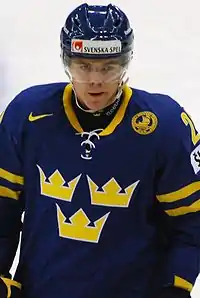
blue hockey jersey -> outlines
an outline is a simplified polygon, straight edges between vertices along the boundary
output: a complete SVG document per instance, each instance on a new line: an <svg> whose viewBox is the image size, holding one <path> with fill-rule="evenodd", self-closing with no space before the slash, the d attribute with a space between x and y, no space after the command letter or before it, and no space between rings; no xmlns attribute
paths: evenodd
<svg viewBox="0 0 200 298"><path fill-rule="evenodd" d="M19 263L14 279L21 284L21 298L53 298L57 297L84 298L154 298L154 293L159 287L173 285L191 291L199 271L200 233L200 147L199 142L200 138L189 115L172 99L166 95L152 94L125 86L123 93L123 101L112 122L104 129L84 132L73 110L71 102L72 88L70 84L58 83L32 87L20 93L9 105L1 117L0 136L0 274L6 276L11 266L16 249L20 230L22 234ZM24 211L23 226L21 222L21 216Z"/></svg>

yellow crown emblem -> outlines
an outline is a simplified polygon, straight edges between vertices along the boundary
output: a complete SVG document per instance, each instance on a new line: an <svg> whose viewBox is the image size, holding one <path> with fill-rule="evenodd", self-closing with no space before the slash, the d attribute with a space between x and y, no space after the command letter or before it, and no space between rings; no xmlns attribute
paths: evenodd
<svg viewBox="0 0 200 298"><path fill-rule="evenodd" d="M68 186L64 186L65 182L64 178L62 176L58 170L54 171L54 173L47 179L43 171L39 165L37 165L38 169L39 169L40 179L41 194L50 197L54 198L71 202L73 195L79 180L81 176L81 174L69 182L68 181ZM49 182L45 181L48 180Z"/></svg>
<svg viewBox="0 0 200 298"><path fill-rule="evenodd" d="M122 190L121 188L114 178L112 178L105 184L102 186L103 191L98 191L98 186L93 182L89 176L87 176L90 191L91 199L91 203L94 205L99 205L115 207L128 207L133 193L136 187L139 182L139 180L132 184L126 188L125 187L124 193L119 192Z"/></svg>
<svg viewBox="0 0 200 298"><path fill-rule="evenodd" d="M59 233L60 237L68 238L72 239L77 240L97 243L98 242L104 225L108 217L110 212L106 214L102 217L94 222L94 226L89 226L90 222L90 220L82 209L79 209L74 215L69 218L70 223L64 222L66 221L66 217L65 216L62 212L59 206L56 203L57 211L57 217L58 221Z"/></svg>

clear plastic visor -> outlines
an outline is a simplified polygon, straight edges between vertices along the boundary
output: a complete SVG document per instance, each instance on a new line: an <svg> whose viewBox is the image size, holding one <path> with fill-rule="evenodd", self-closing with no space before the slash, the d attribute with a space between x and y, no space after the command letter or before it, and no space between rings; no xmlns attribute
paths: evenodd
<svg viewBox="0 0 200 298"><path fill-rule="evenodd" d="M93 82L102 83L110 83L119 81L123 77L127 70L128 66L128 61L123 64L120 58L106 59L93 59L79 58L68 58L68 63L64 62L65 71L69 77L72 82L74 81L82 83L89 83Z"/></svg>

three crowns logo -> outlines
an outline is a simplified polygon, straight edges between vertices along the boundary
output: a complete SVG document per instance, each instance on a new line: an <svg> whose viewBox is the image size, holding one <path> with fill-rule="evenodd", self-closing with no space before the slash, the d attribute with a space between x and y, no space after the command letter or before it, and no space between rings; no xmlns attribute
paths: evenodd
<svg viewBox="0 0 200 298"><path fill-rule="evenodd" d="M91 180L89 176L87 176L90 191L91 199L91 203L94 205L98 205L116 207L128 207L133 193L135 189L139 182L140 181L137 181L126 188L124 189L125 193L119 193L122 189L114 178L112 178L102 187L103 191L98 191L99 187Z"/></svg>
<svg viewBox="0 0 200 298"><path fill-rule="evenodd" d="M85 213L81 207L77 212L75 212L68 220L65 216L58 205L56 203L57 213L57 217L59 233L60 237L83 241L96 243L98 242L104 226L109 216L110 212L107 213L103 216L92 223ZM139 182L137 181L129 186L123 190L121 188L117 182L113 177L106 183L102 187L102 191L98 191L99 188L92 180L88 175L87 177L88 183L92 205L106 206L113 207L128 207L130 203L133 194ZM51 176L47 178L40 166L37 165L39 172L40 178L40 182L41 194L45 196L54 198L59 200L63 200L68 202L72 201L74 192L81 176L81 174L69 182L67 184L66 182L58 170L54 171L54 172Z"/></svg>
<svg viewBox="0 0 200 298"><path fill-rule="evenodd" d="M56 203L57 211L57 215L59 231L59 235L62 237L67 238L84 241L98 243L103 227L108 217L110 212L106 214L105 215L94 222L94 227L88 225L91 223L89 219L85 213L82 209L79 209L74 215L69 218L70 223L65 222L66 218L62 212L59 206Z"/></svg>
<svg viewBox="0 0 200 298"><path fill-rule="evenodd" d="M62 176L58 170L57 170L48 178L49 182L48 182L46 177L43 171L39 165L37 165L38 169L39 169L40 179L41 194L50 197L66 201L71 202L73 195L79 180L81 176L81 174L69 182L68 181L68 186L64 186L65 182L64 178Z"/></svg>

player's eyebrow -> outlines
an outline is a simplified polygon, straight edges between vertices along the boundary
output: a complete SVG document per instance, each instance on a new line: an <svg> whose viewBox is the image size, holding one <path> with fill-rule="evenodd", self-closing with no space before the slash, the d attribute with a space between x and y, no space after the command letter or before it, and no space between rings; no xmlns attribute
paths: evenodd
<svg viewBox="0 0 200 298"><path fill-rule="evenodd" d="M79 59L74 59L73 62L77 64L85 64L98 63L102 63L102 65L117 64L119 64L119 61L116 59L105 60L105 62L102 58L102 60L97 62L97 60L95 59L91 60L91 59L86 60L86 59L77 58Z"/></svg>

